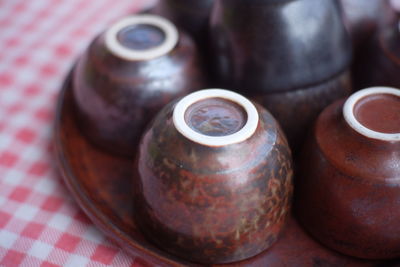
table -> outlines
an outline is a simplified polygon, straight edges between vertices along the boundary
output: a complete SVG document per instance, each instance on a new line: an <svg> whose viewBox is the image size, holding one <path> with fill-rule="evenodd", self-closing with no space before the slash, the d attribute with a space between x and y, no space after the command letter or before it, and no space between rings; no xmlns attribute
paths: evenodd
<svg viewBox="0 0 400 267"><path fill-rule="evenodd" d="M92 39L97 34L113 21L126 14L134 12L154 2L147 0L37 0L33 1L19 0L2 0L0 4L0 266L149 266L144 260L128 255L110 241L93 225L79 208L68 192L57 169L53 164L52 130L54 111L59 91L64 78L75 60Z"/></svg>

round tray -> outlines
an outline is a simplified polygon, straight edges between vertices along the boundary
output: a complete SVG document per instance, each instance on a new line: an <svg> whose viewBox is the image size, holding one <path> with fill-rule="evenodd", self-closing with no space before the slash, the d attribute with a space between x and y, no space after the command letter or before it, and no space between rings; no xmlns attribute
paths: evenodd
<svg viewBox="0 0 400 267"><path fill-rule="evenodd" d="M131 191L131 182L133 178L133 160L108 154L94 147L81 133L75 123L75 111L71 81L71 73L66 79L59 97L55 126L54 137L56 152L56 160L65 182L76 201L88 216L103 232L120 245L124 249L133 255L142 259L150 266L197 266L195 263L190 263L168 254L145 239L137 228L134 218L135 211L132 207L133 201ZM327 249L309 237L300 227L294 218L290 217L289 221L277 243L270 249L250 259L240 262L218 266L319 266L387 266L388 262L382 265L377 262L364 261L348 257Z"/></svg>

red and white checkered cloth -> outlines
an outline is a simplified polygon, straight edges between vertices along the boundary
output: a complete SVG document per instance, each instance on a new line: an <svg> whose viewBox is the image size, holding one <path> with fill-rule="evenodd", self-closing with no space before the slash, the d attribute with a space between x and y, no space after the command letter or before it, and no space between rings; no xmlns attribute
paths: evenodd
<svg viewBox="0 0 400 267"><path fill-rule="evenodd" d="M109 241L84 215L69 194L53 162L52 131L54 111L58 94L64 78L74 61L95 35L104 29L109 23L118 18L154 2L149 0L1 0L0 5L0 266L148 266L143 260L130 256Z"/></svg>

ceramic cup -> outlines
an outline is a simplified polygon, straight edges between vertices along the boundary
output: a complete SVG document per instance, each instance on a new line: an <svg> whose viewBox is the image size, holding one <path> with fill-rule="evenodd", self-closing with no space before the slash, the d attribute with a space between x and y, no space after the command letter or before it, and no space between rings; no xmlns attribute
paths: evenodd
<svg viewBox="0 0 400 267"><path fill-rule="evenodd" d="M204 87L204 81L203 70L199 67L197 50L191 38L179 30L170 22L164 18L152 15L138 15L124 18L114 24L92 42L86 51L78 61L73 73L73 88L75 101L77 109L77 121L84 134L95 144L109 152L130 156L135 151L134 147L138 141L145 126L162 107L173 99Z"/></svg>
<svg viewBox="0 0 400 267"><path fill-rule="evenodd" d="M296 180L295 201L295 210L302 225L318 240L329 247L345 254L361 258L376 259L400 257L400 115L400 90L386 87L375 87L358 91L345 101L340 101L331 105L319 116L312 135L301 158L299 176Z"/></svg>
<svg viewBox="0 0 400 267"><path fill-rule="evenodd" d="M292 166L291 153L284 135L275 119L262 107L251 102L237 93L220 89L209 89L195 92L164 108L159 114L142 137L136 167L139 179L135 179L134 184L135 205L138 223L144 234L157 245L169 252L187 260L208 264L238 261L255 255L268 248L277 240L288 215L292 191Z"/></svg>
<svg viewBox="0 0 400 267"><path fill-rule="evenodd" d="M216 79L222 87L231 88L256 101L266 107L279 122L286 134L291 145L294 150L302 144L305 134L322 109L334 101L350 94L351 88L349 67L351 59L351 42L344 26L338 1L302 0L216 0L211 13L210 34L210 41L213 55Z"/></svg>

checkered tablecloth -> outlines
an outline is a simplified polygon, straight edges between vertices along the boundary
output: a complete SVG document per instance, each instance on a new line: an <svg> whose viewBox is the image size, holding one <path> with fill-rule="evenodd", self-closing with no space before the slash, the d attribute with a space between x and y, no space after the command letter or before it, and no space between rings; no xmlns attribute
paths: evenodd
<svg viewBox="0 0 400 267"><path fill-rule="evenodd" d="M0 266L148 266L143 260L128 255L106 238L86 217L69 194L53 162L52 131L54 113L57 97L64 78L74 61L95 35L101 31L111 22L124 15L155 2L148 0L1 0L0 5Z"/></svg>

